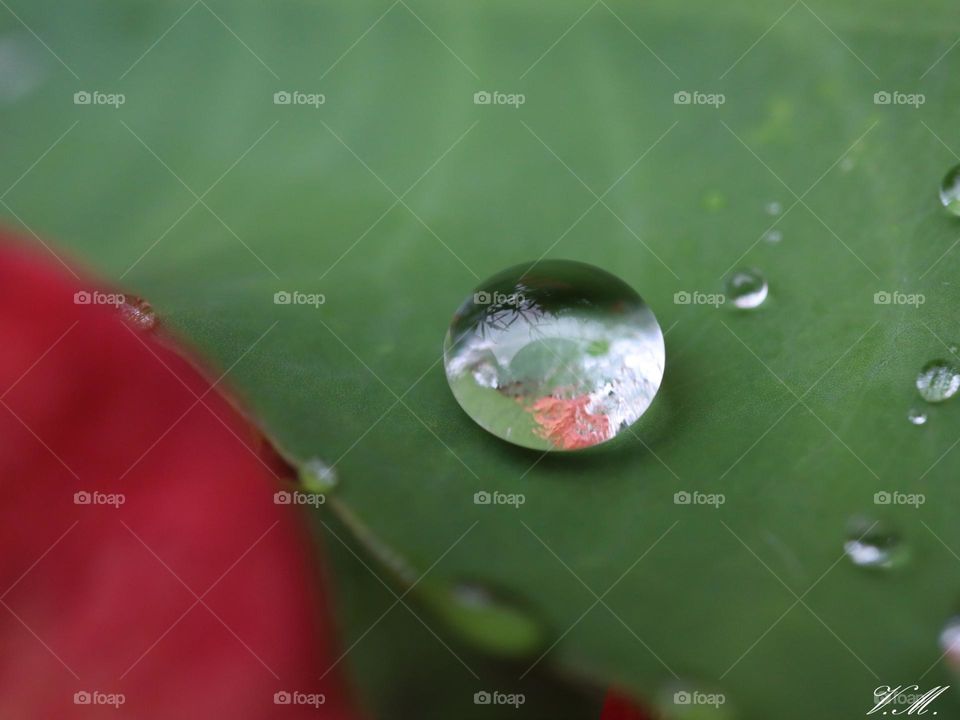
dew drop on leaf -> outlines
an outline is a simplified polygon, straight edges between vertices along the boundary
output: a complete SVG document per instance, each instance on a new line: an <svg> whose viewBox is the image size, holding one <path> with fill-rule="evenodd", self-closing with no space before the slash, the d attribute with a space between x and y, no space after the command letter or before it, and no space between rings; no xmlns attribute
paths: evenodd
<svg viewBox="0 0 960 720"><path fill-rule="evenodd" d="M505 656L522 657L532 655L544 647L548 638L544 626L521 604L483 585L475 583L462 583L451 585L436 581L426 581L419 586L421 600L443 620L449 629L471 644L492 653Z"/></svg>
<svg viewBox="0 0 960 720"><path fill-rule="evenodd" d="M923 399L932 403L942 402L954 396L960 388L960 370L953 364L944 360L935 360L926 364L919 373L916 380L916 387Z"/></svg>
<svg viewBox="0 0 960 720"><path fill-rule="evenodd" d="M725 285L726 296L735 307L741 309L753 309L759 307L766 299L768 295L768 284L765 278L757 269L743 269L734 272L727 279Z"/></svg>
<svg viewBox="0 0 960 720"><path fill-rule="evenodd" d="M911 408L908 413L908 419L910 423L916 426L925 425L928 419L927 413L916 408Z"/></svg>
<svg viewBox="0 0 960 720"><path fill-rule="evenodd" d="M939 644L944 658L947 662L956 672L960 672L960 616L953 616L945 625L939 637Z"/></svg>
<svg viewBox="0 0 960 720"><path fill-rule="evenodd" d="M907 549L899 534L882 521L871 518L857 517L848 524L846 541L844 545L844 552L853 564L859 567L874 569L890 569L901 565L906 562L908 554Z"/></svg>
<svg viewBox="0 0 960 720"><path fill-rule="evenodd" d="M511 267L483 282L460 306L451 323L443 346L447 380L458 403L477 424L501 439L532 449L569 451L599 445L627 431L644 414L659 389L664 371L665 354L663 336L656 317L641 297L624 281L598 268L574 261L549 260Z"/></svg>
<svg viewBox="0 0 960 720"><path fill-rule="evenodd" d="M939 196L942 204L948 211L954 215L960 215L960 165L957 165L948 172L941 183Z"/></svg>
<svg viewBox="0 0 960 720"><path fill-rule="evenodd" d="M154 329L158 322L156 314L149 303L139 297L133 296L125 296L124 302L119 305L119 311L123 319L137 329L143 331L149 331Z"/></svg>
<svg viewBox="0 0 960 720"><path fill-rule="evenodd" d="M334 469L325 462L316 457L303 463L299 469L299 478L301 486L308 492L325 494L333 491L339 481Z"/></svg>

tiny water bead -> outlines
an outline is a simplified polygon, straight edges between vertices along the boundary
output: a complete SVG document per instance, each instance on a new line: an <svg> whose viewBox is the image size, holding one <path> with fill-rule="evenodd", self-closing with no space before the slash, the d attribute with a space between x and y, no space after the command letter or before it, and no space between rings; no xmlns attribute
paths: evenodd
<svg viewBox="0 0 960 720"><path fill-rule="evenodd" d="M927 413L916 408L911 408L908 413L908 419L910 423L916 426L925 425L928 419Z"/></svg>
<svg viewBox="0 0 960 720"><path fill-rule="evenodd" d="M946 209L953 215L960 215L960 165L957 165L948 172L942 181L939 194L941 202Z"/></svg>
<svg viewBox="0 0 960 720"><path fill-rule="evenodd" d="M119 305L119 311L122 318L137 329L144 331L149 331L154 329L158 322L157 317L150 304L141 298L134 296L125 296L123 303Z"/></svg>
<svg viewBox="0 0 960 720"><path fill-rule="evenodd" d="M764 233L763 238L766 242L771 243L779 243L782 239L782 231L775 229L771 229Z"/></svg>
<svg viewBox="0 0 960 720"><path fill-rule="evenodd" d="M754 269L743 269L732 273L727 279L725 285L727 299L737 308L742 309L753 309L759 307L766 299L768 295L768 283L762 274Z"/></svg>
<svg viewBox="0 0 960 720"><path fill-rule="evenodd" d="M325 494L330 492L336 487L338 480L335 470L323 461L317 458L313 458L303 463L299 469L299 480L302 487L309 492Z"/></svg>
<svg viewBox="0 0 960 720"><path fill-rule="evenodd" d="M960 370L953 363L943 360L935 360L926 364L919 373L916 380L916 386L922 398L927 401L933 403L942 402L954 396L960 388Z"/></svg>
<svg viewBox="0 0 960 720"><path fill-rule="evenodd" d="M419 586L419 598L446 624L449 629L474 646L496 655L511 657L523 657L532 655L546 646L547 633L543 624L521 603L478 583L462 583L451 585L442 582L427 580Z"/></svg>
<svg viewBox="0 0 960 720"><path fill-rule="evenodd" d="M598 268L574 261L548 260L508 268L482 283L455 313L443 345L447 380L458 403L475 422L496 436L514 444L538 450L578 450L605 442L628 430L645 412L659 389L664 371L665 354L663 336L656 317L640 296L622 280Z"/></svg>
<svg viewBox="0 0 960 720"><path fill-rule="evenodd" d="M766 204L765 209L766 213L771 216L777 216L781 214L782 210L782 204L777 201L772 201Z"/></svg>
<svg viewBox="0 0 960 720"><path fill-rule="evenodd" d="M863 517L853 518L847 528L847 539L844 545L844 553L856 566L873 569L889 569L903 564L907 558L907 549L898 533L881 521Z"/></svg>

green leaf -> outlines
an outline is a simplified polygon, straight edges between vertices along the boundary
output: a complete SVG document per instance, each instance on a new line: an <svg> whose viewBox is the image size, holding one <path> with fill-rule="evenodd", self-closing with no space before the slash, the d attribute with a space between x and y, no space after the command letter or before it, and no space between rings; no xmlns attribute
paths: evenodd
<svg viewBox="0 0 960 720"><path fill-rule="evenodd" d="M666 2L384 2L61 3L12 0L2 30L40 84L3 104L4 214L150 300L166 324L184 333L223 369L272 438L296 462L319 458L337 468L339 498L391 551L433 582L478 582L503 589L536 611L557 642L538 662L656 696L680 680L722 691L742 718L854 717L869 710L878 684L949 684L937 636L960 602L957 449L960 403L932 406L922 428L907 422L917 372L959 338L957 222L938 205L937 184L957 159L960 91L952 80L960 22L946 0L909 7L898 1ZM488 436L460 411L446 384L439 351L449 318L480 278L539 256L578 259L617 273L644 295L666 331L667 370L658 399L635 429L641 439L607 453L543 458ZM867 572L842 557L848 523L861 515L883 520L909 545L910 562L886 572ZM729 270L759 267L770 282L770 299L755 312L673 302L676 292L717 293ZM472 503L480 490L525 494L521 509ZM122 107L71 104L80 90L126 94ZM274 105L274 92L324 93L324 105ZM925 494L923 506L873 504L877 491ZM473 104L481 91L524 94L522 106ZM876 92L924 94L922 106L874 104ZM724 495L721 507L674 503L681 491ZM674 104L679 92L725 96L723 105ZM324 304L274 304L277 291L323 296ZM922 306L874 303L882 292L923 295Z"/></svg>

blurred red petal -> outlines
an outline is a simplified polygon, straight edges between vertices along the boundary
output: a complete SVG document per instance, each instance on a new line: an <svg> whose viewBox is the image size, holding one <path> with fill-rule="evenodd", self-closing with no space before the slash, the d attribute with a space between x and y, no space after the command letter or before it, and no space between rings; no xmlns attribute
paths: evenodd
<svg viewBox="0 0 960 720"><path fill-rule="evenodd" d="M0 240L0 544L0 718L122 717L153 718L318 718L340 720L355 718L333 665L338 655L311 541L296 510L272 502L278 483L276 464L262 448L254 430L195 367L152 334L134 329L112 306L74 303L74 292L90 291L53 261L14 246L9 237ZM104 493L96 500L125 500L121 505L75 503L77 492ZM240 341L249 349L259 340L254 334Z"/></svg>
<svg viewBox="0 0 960 720"><path fill-rule="evenodd" d="M652 716L647 714L634 704L630 698L614 690L610 690L606 697L600 720L653 720Z"/></svg>

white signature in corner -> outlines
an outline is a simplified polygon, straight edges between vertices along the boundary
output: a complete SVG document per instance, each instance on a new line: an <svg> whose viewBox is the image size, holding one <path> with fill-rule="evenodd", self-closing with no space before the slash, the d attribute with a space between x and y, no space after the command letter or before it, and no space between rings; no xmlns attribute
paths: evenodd
<svg viewBox="0 0 960 720"><path fill-rule="evenodd" d="M950 686L936 686L922 694L918 685L901 685L896 687L886 686L879 686L874 692L874 697L876 704L866 715L871 715L877 713L884 715L919 715L926 714L928 708L933 701L948 690ZM938 714L934 710L933 715Z"/></svg>

